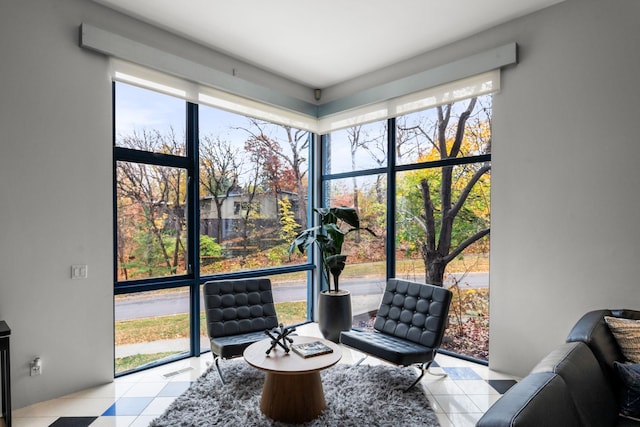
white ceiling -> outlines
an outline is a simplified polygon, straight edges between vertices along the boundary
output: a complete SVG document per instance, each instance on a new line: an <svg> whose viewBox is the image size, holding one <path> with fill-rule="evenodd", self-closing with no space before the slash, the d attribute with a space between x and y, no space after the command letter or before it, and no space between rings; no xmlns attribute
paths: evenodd
<svg viewBox="0 0 640 427"><path fill-rule="evenodd" d="M412 57L562 1L558 0L360 0L217 0L93 0L99 3L289 79L313 88L325 88Z"/></svg>

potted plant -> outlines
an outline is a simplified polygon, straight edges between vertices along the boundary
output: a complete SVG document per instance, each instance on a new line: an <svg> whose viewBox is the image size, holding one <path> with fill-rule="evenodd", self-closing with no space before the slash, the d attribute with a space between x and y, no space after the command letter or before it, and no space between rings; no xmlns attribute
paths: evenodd
<svg viewBox="0 0 640 427"><path fill-rule="evenodd" d="M367 227L361 227L358 213L354 208L346 207L332 207L330 208L313 208L320 218L320 225L301 231L289 247L289 254L293 253L296 249L303 253L311 246L315 244L320 250L322 264L323 282L327 284L328 288L320 293L318 304L319 312L318 317L320 330L325 338L339 343L340 331L351 329L352 319L350 291L339 289L339 277L345 267L347 255L342 254L342 247L346 235L356 230L364 230L375 236L374 232ZM348 225L344 230L340 227L344 224ZM330 282L333 277L333 288Z"/></svg>

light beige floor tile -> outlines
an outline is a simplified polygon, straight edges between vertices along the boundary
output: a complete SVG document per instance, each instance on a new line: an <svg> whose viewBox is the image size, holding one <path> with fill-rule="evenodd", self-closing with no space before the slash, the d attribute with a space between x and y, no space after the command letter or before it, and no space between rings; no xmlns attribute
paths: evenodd
<svg viewBox="0 0 640 427"><path fill-rule="evenodd" d="M129 426L132 427L148 427L148 425L158 416L140 416L136 418L136 420Z"/></svg>
<svg viewBox="0 0 640 427"><path fill-rule="evenodd" d="M111 398L78 398L74 399L66 398L60 398L38 403L15 411L11 414L16 417L45 417L54 416L58 417L65 416L99 416L107 410L115 401Z"/></svg>
<svg viewBox="0 0 640 427"><path fill-rule="evenodd" d="M493 405L501 396L500 394L494 394L490 395L470 395L468 396L478 407L483 413L487 411L489 407Z"/></svg>
<svg viewBox="0 0 640 427"><path fill-rule="evenodd" d="M59 417L15 417L15 410L12 414L12 427L47 427L54 422Z"/></svg>
<svg viewBox="0 0 640 427"><path fill-rule="evenodd" d="M435 400L440 410L436 412L443 412L448 414L455 413L477 413L481 412L480 408L466 395L434 395ZM435 411L435 404L434 409Z"/></svg>
<svg viewBox="0 0 640 427"><path fill-rule="evenodd" d="M162 382L143 382L132 385L125 393L122 397L153 397L157 396L160 391L167 385L167 381Z"/></svg>
<svg viewBox="0 0 640 427"><path fill-rule="evenodd" d="M114 381L114 382L94 387L64 396L64 398L93 398L108 397L114 399L114 401L123 396L126 391L130 389L133 383L120 382Z"/></svg>
<svg viewBox="0 0 640 427"><path fill-rule="evenodd" d="M465 393L462 390L457 384L457 382L447 378L437 381L424 382L423 385L431 394L436 395L461 395Z"/></svg>
<svg viewBox="0 0 640 427"><path fill-rule="evenodd" d="M105 417L100 417L91 424L90 427L128 427L136 420L137 416L103 416Z"/></svg>
<svg viewBox="0 0 640 427"><path fill-rule="evenodd" d="M499 393L484 380L459 380L455 382L462 390L465 394L470 395L499 395Z"/></svg>
<svg viewBox="0 0 640 427"><path fill-rule="evenodd" d="M150 415L158 416L163 414L168 407L175 401L175 397L157 397L145 408L141 415L149 416Z"/></svg>
<svg viewBox="0 0 640 427"><path fill-rule="evenodd" d="M437 418L440 424L440 427L455 427L450 420L447 415L448 414L440 413L436 413Z"/></svg>
<svg viewBox="0 0 640 427"><path fill-rule="evenodd" d="M486 380L491 379L515 379L519 380L520 378L504 373L492 370L487 367L472 366L472 368L481 378Z"/></svg>
<svg viewBox="0 0 640 427"><path fill-rule="evenodd" d="M451 413L446 415L451 421L452 425L456 427L474 427L482 415L481 413Z"/></svg>

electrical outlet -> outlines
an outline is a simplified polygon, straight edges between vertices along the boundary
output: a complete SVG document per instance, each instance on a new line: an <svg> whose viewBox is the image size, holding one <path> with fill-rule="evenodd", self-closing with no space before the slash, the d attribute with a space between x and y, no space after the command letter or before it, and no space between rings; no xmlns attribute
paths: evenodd
<svg viewBox="0 0 640 427"><path fill-rule="evenodd" d="M42 363L40 358L36 357L31 361L30 366L30 376L37 376L42 374Z"/></svg>
<svg viewBox="0 0 640 427"><path fill-rule="evenodd" d="M71 268L71 278L74 279L86 279L88 276L88 266L86 265L72 265Z"/></svg>

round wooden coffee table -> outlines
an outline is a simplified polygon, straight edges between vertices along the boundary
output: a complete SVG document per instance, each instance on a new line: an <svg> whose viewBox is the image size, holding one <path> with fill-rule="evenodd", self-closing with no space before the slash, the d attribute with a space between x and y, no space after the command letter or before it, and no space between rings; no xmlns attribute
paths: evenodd
<svg viewBox="0 0 640 427"><path fill-rule="evenodd" d="M245 359L251 366L266 372L265 380L261 397L260 409L265 415L274 420L290 423L302 423L317 418L326 407L320 374L321 370L331 367L341 359L342 355L340 347L333 342L316 337L292 336L294 344L307 342L320 341L333 349L332 353L305 358L301 357L292 350L287 354L282 348L278 347L267 356L266 352L270 346L271 342L269 338L255 343L246 348L243 354Z"/></svg>

